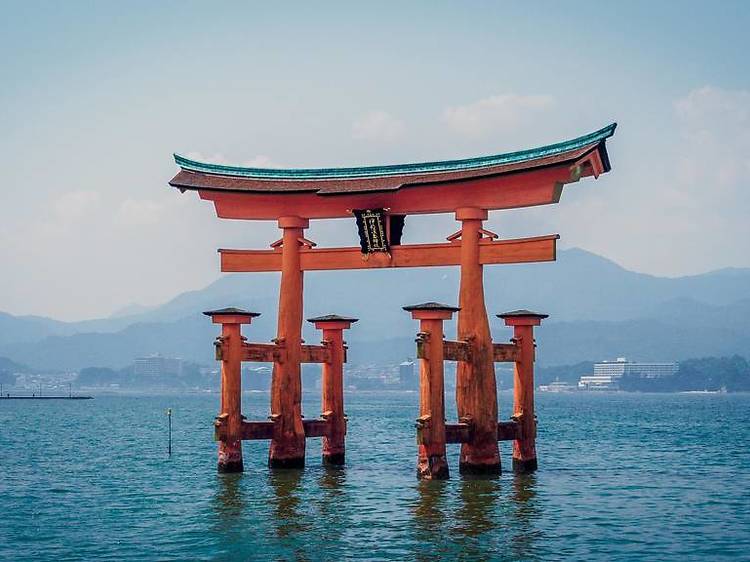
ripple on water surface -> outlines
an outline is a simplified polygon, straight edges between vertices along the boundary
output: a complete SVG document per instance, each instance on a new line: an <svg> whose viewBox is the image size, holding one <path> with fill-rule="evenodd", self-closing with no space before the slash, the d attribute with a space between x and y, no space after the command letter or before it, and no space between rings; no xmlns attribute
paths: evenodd
<svg viewBox="0 0 750 562"><path fill-rule="evenodd" d="M750 551L750 439L746 427L750 414L750 395L714 395L544 394L538 395L540 471L520 478L507 473L496 479L461 478L457 470L457 447L450 446L451 481L416 482L413 420L419 399L415 393L353 393L346 396L349 417L348 464L344 470L321 467L319 440L308 440L308 467L303 471L269 471L265 466L267 443L244 444L245 474L217 476L211 426L218 399L216 395L154 396L103 396L87 402L0 402L1 461L0 504L2 511L0 558L47 560L199 560L453 559L464 560L592 559L745 559ZM267 394L247 394L242 399L249 419L267 416ZM166 407L174 408L174 456L166 457ZM306 412L316 412L319 399L306 394ZM501 411L507 413L510 397L501 395ZM503 461L509 467L509 444L503 444Z"/></svg>

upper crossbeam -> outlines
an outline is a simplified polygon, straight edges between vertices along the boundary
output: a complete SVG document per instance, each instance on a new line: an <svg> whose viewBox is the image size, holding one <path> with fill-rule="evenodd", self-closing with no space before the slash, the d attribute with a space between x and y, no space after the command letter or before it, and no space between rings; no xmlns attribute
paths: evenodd
<svg viewBox="0 0 750 562"><path fill-rule="evenodd" d="M364 257L359 247L327 248L316 248L304 247L300 248L300 266L303 271L387 268L392 267L418 267L460 265L461 240L445 243L402 245L392 247L390 255L383 253L374 253ZM556 243L559 238L557 234L537 237L506 240L482 239L479 243L479 259L481 264L507 264L554 261L556 257ZM251 250L219 249L222 272L262 272L281 271L282 253L280 247L269 250Z"/></svg>

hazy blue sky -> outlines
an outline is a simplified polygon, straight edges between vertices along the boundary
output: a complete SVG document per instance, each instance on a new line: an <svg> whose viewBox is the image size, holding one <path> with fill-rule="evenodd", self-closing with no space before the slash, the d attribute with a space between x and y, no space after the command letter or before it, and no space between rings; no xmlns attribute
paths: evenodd
<svg viewBox="0 0 750 562"><path fill-rule="evenodd" d="M489 227L506 236L561 233L563 247L578 246L606 256L631 269L662 275L685 275L729 266L750 267L750 199L747 194L750 165L750 2L366 2L245 3L199 2L0 2L0 310L75 319L103 315L132 302L156 304L183 290L201 287L218 276L217 247L263 247L278 236L273 224L218 221L210 205L166 186L175 171L172 151L219 162L288 166L346 165L454 158L528 147L573 137L616 121L621 125L609 145L613 172L566 188L561 205L492 213ZM438 240L456 229L452 216L410 219L407 240ZM313 224L308 236L324 244L355 244L355 231L349 220Z"/></svg>

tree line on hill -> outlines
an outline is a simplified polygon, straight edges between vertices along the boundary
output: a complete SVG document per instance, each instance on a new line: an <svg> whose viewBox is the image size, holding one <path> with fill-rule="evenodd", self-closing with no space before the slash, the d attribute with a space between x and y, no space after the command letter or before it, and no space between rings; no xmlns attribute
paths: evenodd
<svg viewBox="0 0 750 562"><path fill-rule="evenodd" d="M715 391L725 389L729 392L750 392L750 363L741 355L720 357L709 357L690 359L679 362L679 369L675 375L658 378L645 378L635 375L625 375L620 381L621 390L639 392L656 392ZM132 365L121 369L114 369L106 367L89 367L80 370L75 383L78 387L132 389L167 388L173 390L204 389L218 389L218 376L208 372L200 364L185 362L181 374L154 376L136 374ZM592 374L594 361L584 361L577 364L536 368L536 384L548 384L556 380L576 385L581 375ZM28 368L0 357L0 385L13 386L16 381L16 373L31 373ZM246 373L243 369L243 387L250 389L263 389L256 384L257 374ZM314 387L314 381L310 380L307 388ZM310 377L315 373L304 373Z"/></svg>
<svg viewBox="0 0 750 562"><path fill-rule="evenodd" d="M200 365L193 363L183 363L181 374L164 374L157 377L135 373L133 365L120 369L114 369L106 367L88 367L80 370L76 379L76 386L84 388L104 388L133 390L138 389L165 389L176 390L201 389L213 389L218 388L218 381L216 376L205 372Z"/></svg>

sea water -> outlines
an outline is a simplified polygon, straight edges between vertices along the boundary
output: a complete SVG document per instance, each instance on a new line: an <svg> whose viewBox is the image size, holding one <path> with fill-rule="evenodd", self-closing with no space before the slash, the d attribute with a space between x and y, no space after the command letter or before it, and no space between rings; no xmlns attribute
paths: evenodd
<svg viewBox="0 0 750 562"><path fill-rule="evenodd" d="M345 396L349 425L346 468L330 470L321 466L319 439L308 439L307 466L303 471L270 471L266 466L268 442L244 442L245 474L217 475L212 423L219 403L217 394L99 396L89 401L0 401L0 560L533 560L750 560L750 394L660 395L612 393L537 394L539 472L516 477L509 469L498 478L464 478L457 471L458 445L449 445L450 481L421 483L415 479L417 394L352 392ZM243 411L249 419L267 419L269 394L244 394ZM313 418L319 410L318 396L305 394L305 414ZM167 407L173 409L173 454L168 456ZM501 418L508 418L511 396L500 395ZM510 443L501 443L504 467L510 468ZM456 407L448 400L449 421Z"/></svg>

